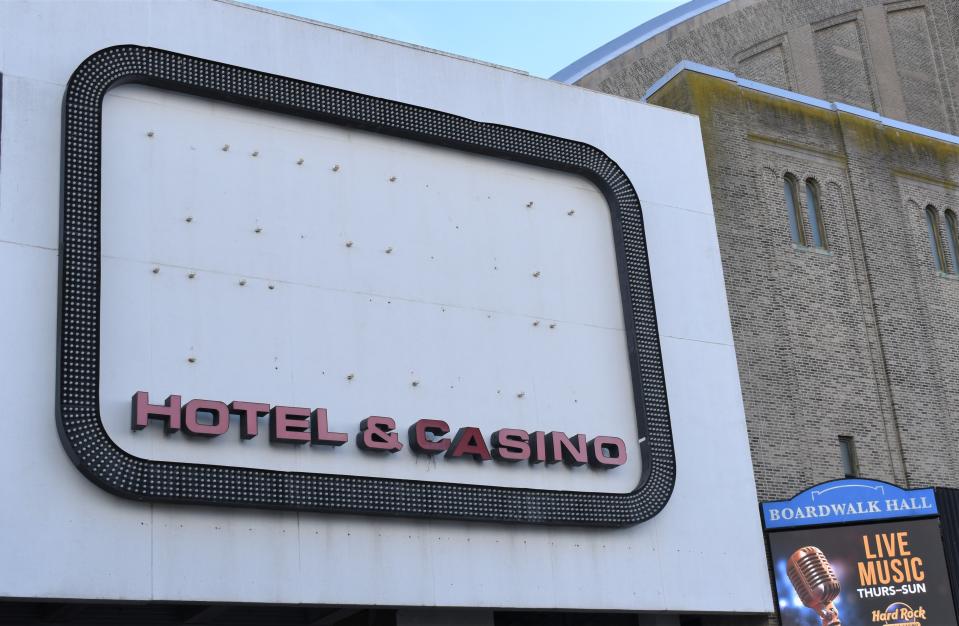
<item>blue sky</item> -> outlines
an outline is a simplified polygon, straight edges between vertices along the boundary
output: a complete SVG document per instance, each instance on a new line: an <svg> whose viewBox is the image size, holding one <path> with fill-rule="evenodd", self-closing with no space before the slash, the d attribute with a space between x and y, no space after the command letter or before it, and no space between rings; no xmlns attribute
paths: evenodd
<svg viewBox="0 0 959 626"><path fill-rule="evenodd" d="M250 3L316 20L524 70L536 76L547 77L599 46L653 17L683 3L686 0L524 0L360 0L344 1L308 0L245 0Z"/></svg>

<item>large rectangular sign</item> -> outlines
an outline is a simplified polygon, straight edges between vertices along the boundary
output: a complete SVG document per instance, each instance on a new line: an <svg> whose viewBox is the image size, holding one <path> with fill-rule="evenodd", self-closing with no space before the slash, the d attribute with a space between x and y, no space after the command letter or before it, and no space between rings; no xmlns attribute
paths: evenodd
<svg viewBox="0 0 959 626"><path fill-rule="evenodd" d="M500 521L619 526L643 521L663 509L673 489L674 457L641 210L634 187L616 163L589 145L151 48L123 45L95 53L76 70L65 94L59 430L68 453L88 478L120 496L146 500ZM161 87L173 95L126 90L117 121L102 105L105 94L124 82ZM269 442L257 438L260 418L268 416ZM460 466L426 462L440 452ZM550 473L530 468L558 464Z"/></svg>
<svg viewBox="0 0 959 626"><path fill-rule="evenodd" d="M775 532L769 534L769 540L782 626L864 626L892 624L914 626L956 626L956 621L939 528L939 519L922 519Z"/></svg>

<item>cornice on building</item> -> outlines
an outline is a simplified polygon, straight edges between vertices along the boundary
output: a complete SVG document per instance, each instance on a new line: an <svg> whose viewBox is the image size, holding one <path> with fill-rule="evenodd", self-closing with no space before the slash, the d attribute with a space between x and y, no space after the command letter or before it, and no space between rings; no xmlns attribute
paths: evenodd
<svg viewBox="0 0 959 626"><path fill-rule="evenodd" d="M873 111L838 102L832 102L783 89L770 85L742 78L731 72L686 60L678 63L668 72L651 86L643 96L642 101L647 102L649 98L681 73L687 71L719 78L735 84L743 88L775 96L821 109L845 113L871 120L884 126L911 133L952 144L959 145L959 136L882 116Z"/></svg>

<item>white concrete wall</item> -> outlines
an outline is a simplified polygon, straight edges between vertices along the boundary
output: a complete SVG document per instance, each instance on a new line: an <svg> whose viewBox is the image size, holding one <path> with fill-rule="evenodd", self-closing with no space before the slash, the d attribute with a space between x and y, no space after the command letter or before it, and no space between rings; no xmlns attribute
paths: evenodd
<svg viewBox="0 0 959 626"><path fill-rule="evenodd" d="M0 353L6 357L0 376L0 468L8 478L0 483L0 597L28 597L397 605L404 606L563 608L660 611L770 611L771 603L734 353L699 128L695 118L417 49L219 2L0 3L0 70L3 74L2 129L0 136L0 273L6 302L0 310ZM664 511L650 522L626 529L545 528L143 504L115 498L82 478L62 451L54 423L55 348L61 108L64 85L74 68L93 51L121 42L148 45L443 110L483 121L506 124L584 141L604 150L631 178L643 202L678 465L676 491ZM115 250L125 263L104 259L105 278L122 281L122 265L133 267L136 254ZM576 189L550 177L539 189ZM119 348L110 370L119 377L124 364ZM147 257L140 262L174 265L175 259ZM118 245L117 233L104 232L104 245ZM170 207L171 223L183 218L180 207ZM117 143L133 159L135 143ZM132 288L144 279L137 274L126 283ZM110 378L104 388L128 386ZM593 357L615 359L615 349ZM590 237L589 229L569 236Z"/></svg>

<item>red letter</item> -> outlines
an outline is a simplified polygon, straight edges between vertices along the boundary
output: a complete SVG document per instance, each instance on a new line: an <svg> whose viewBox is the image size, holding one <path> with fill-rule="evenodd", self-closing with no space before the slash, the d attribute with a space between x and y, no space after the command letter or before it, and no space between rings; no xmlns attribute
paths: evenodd
<svg viewBox="0 0 959 626"><path fill-rule="evenodd" d="M195 399L188 402L183 408L183 423L186 433L197 436L212 437L224 434L229 429L229 410L223 402ZM214 415L213 423L209 424L200 423L197 417L198 410Z"/></svg>
<svg viewBox="0 0 959 626"><path fill-rule="evenodd" d="M494 432L491 438L492 450L492 455L496 460L510 462L516 462L530 459L530 445L528 444L529 436L525 430L505 428Z"/></svg>
<svg viewBox="0 0 959 626"><path fill-rule="evenodd" d="M258 416L270 413L270 404L235 401L229 405L230 412L241 416L240 421L240 435L241 439L249 439L255 437L258 433Z"/></svg>
<svg viewBox="0 0 959 626"><path fill-rule="evenodd" d="M141 430L147 426L149 418L161 419L166 421L164 428L166 433L170 433L178 431L181 425L181 398L178 394L168 396L164 405L149 405L147 392L138 391L133 395L132 430Z"/></svg>
<svg viewBox="0 0 959 626"><path fill-rule="evenodd" d="M588 460L586 438L584 434L578 434L574 436L576 442L575 446L566 434L558 431L552 431L546 437L549 454L548 463L555 463L562 460L566 465L579 466L585 464Z"/></svg>
<svg viewBox="0 0 959 626"><path fill-rule="evenodd" d="M598 436L589 442L588 450L589 454L589 461L591 466L603 469L611 469L625 464L627 457L626 449L624 441L620 438L605 436Z"/></svg>
<svg viewBox="0 0 959 626"><path fill-rule="evenodd" d="M309 424L310 410L306 408L283 406L277 406L270 411L270 441L276 443L287 443L302 444L310 441Z"/></svg>
<svg viewBox="0 0 959 626"><path fill-rule="evenodd" d="M450 448L446 453L446 458L455 458L467 455L472 456L475 460L480 462L490 460L491 456L479 429L475 427L463 427L458 432L454 438Z"/></svg>
<svg viewBox="0 0 959 626"><path fill-rule="evenodd" d="M348 435L344 433L330 432L328 428L327 409L318 408L313 411L311 415L311 445L322 445L339 446L345 443L348 439Z"/></svg>
<svg viewBox="0 0 959 626"><path fill-rule="evenodd" d="M394 453L402 449L403 445L398 439L398 435L392 432L395 428L395 421L389 417L372 416L361 421L360 431L357 435L356 442L361 449L368 451L386 451Z"/></svg>
<svg viewBox="0 0 959 626"><path fill-rule="evenodd" d="M536 464L546 461L546 453L547 451L545 439L545 433L542 431L536 431L530 434L529 441L531 452L529 460L530 464Z"/></svg>
<svg viewBox="0 0 959 626"><path fill-rule="evenodd" d="M450 440L446 438L432 440L429 436L438 437L449 433L449 426L445 421L429 419L419 419L409 429L409 443L412 450L419 454L434 455L447 450L450 445Z"/></svg>

